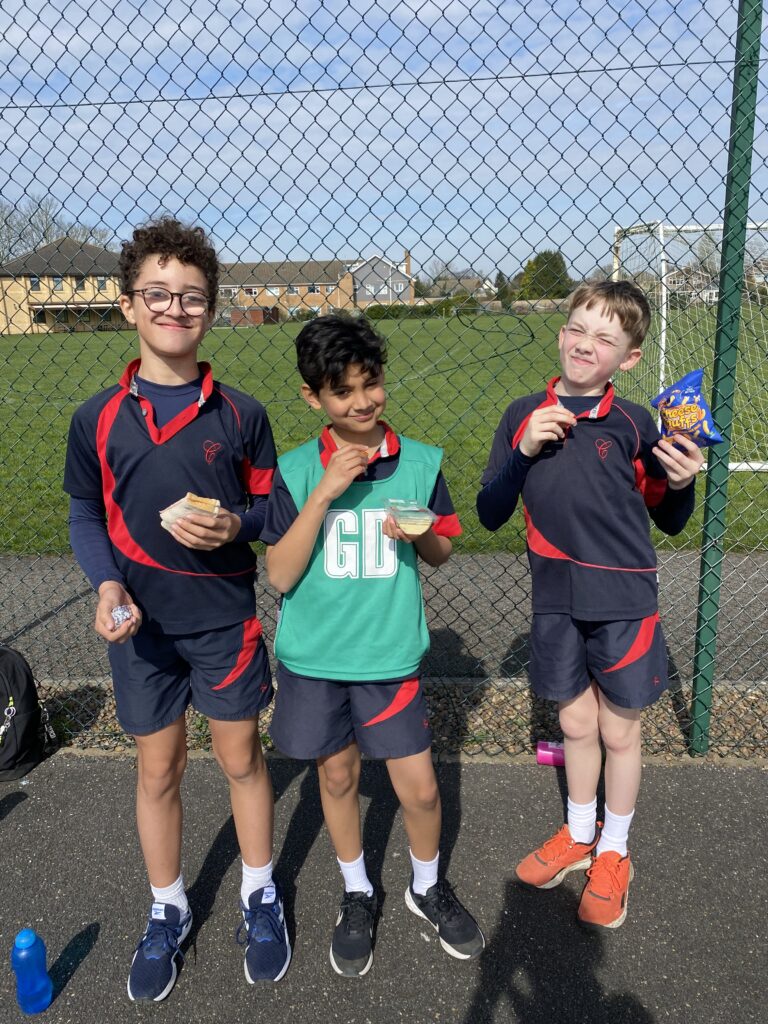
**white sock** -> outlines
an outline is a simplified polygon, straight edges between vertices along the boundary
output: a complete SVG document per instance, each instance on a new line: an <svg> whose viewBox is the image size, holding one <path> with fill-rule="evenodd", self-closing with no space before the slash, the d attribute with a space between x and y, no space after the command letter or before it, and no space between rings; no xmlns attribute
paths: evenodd
<svg viewBox="0 0 768 1024"><path fill-rule="evenodd" d="M181 875L170 886L162 887L150 886L154 902L175 905L179 910L181 918L189 911L189 906L184 886L183 875Z"/></svg>
<svg viewBox="0 0 768 1024"><path fill-rule="evenodd" d="M622 816L614 814L605 806L605 820L596 851L597 856L608 851L615 851L623 857L627 855L627 842L630 825L634 815L634 810L627 815Z"/></svg>
<svg viewBox="0 0 768 1024"><path fill-rule="evenodd" d="M246 908L249 907L249 898L252 893L269 885L272 881L273 863L271 859L264 867L250 867L242 860L241 901Z"/></svg>
<svg viewBox="0 0 768 1024"><path fill-rule="evenodd" d="M590 843L594 839L596 824L596 812L597 802L596 797L588 804L576 804L569 797L567 801L567 817L569 830L573 841L580 843Z"/></svg>
<svg viewBox="0 0 768 1024"><path fill-rule="evenodd" d="M413 872L413 883L412 887L414 892L420 895L425 895L428 889L436 884L438 876L438 869L439 853L430 861L421 861L417 859L409 849L410 856Z"/></svg>
<svg viewBox="0 0 768 1024"><path fill-rule="evenodd" d="M373 894L373 887L368 878L364 861L364 854L362 851L358 858L351 862L344 862L337 858L338 863L344 879L345 889L346 892L363 892L369 896Z"/></svg>

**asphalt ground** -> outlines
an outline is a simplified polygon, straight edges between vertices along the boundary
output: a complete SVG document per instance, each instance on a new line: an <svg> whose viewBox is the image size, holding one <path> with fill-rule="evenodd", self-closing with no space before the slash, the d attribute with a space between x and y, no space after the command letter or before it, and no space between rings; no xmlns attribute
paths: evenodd
<svg viewBox="0 0 768 1024"><path fill-rule="evenodd" d="M563 770L522 763L444 763L437 765L445 810L442 861L459 895L484 927L488 946L478 961L466 964L446 956L430 930L404 907L403 896L409 873L407 847L395 801L381 765L366 762L361 787L369 874L384 896L373 970L361 981L338 978L328 963L328 946L342 883L321 819L315 772L302 763L270 758L276 798L276 876L284 888L295 958L280 984L248 986L233 936L238 921L239 861L224 781L212 757L191 758L184 783L185 823L184 868L195 918L192 941L176 988L162 1004L131 1004L126 995L127 970L150 903L134 825L134 769L131 757L76 755L62 750L21 781L0 784L0 950L0 1017L5 1024L25 1019L16 1005L9 956L14 934L24 926L36 927L47 943L56 999L40 1019L58 1024L142 1021L296 1024L350 1024L523 1022L527 1024L765 1023L768 884L766 770L762 768L648 764L630 842L636 870L626 924L614 933L585 933L575 921L582 880L573 875L551 892L528 891L513 884L514 863L562 822Z"/></svg>

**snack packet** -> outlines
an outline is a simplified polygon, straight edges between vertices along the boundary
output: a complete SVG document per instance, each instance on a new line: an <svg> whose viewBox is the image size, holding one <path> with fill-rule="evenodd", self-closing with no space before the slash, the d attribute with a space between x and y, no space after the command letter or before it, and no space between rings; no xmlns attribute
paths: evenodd
<svg viewBox="0 0 768 1024"><path fill-rule="evenodd" d="M417 537L427 532L438 517L429 509L420 505L416 502L398 499L387 499L387 511L394 519L400 529L409 537Z"/></svg>
<svg viewBox="0 0 768 1024"><path fill-rule="evenodd" d="M659 410L661 421L661 431L662 437L672 438L676 435L685 435L701 448L719 443L723 440L714 423L710 409L701 391L704 369L697 369L690 372L667 388L651 401L651 405Z"/></svg>

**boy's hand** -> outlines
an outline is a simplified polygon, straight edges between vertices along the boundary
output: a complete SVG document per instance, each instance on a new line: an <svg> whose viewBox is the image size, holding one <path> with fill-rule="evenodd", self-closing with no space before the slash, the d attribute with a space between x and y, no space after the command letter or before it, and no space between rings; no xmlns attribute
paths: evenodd
<svg viewBox="0 0 768 1024"><path fill-rule="evenodd" d="M562 440L565 436L566 430L576 424L577 420L575 415L561 406L556 405L536 409L531 415L519 445L520 452L529 458L533 458L537 456L547 442Z"/></svg>
<svg viewBox="0 0 768 1024"><path fill-rule="evenodd" d="M690 439L684 435L674 435L674 439L662 437L653 449L653 453L658 459L667 473L669 487L673 490L682 489L689 485L696 475L704 467L704 458L702 450ZM679 450L678 445L682 446L686 451Z"/></svg>
<svg viewBox="0 0 768 1024"><path fill-rule="evenodd" d="M391 539L409 544L414 542L416 538L410 537L398 526L393 516L387 515L382 524L382 531L383 535ZM424 534L419 536L426 536Z"/></svg>
<svg viewBox="0 0 768 1024"><path fill-rule="evenodd" d="M240 516L225 509L221 509L215 517L191 513L180 518L171 527L170 532L179 543L188 548L196 550L212 551L233 540L242 528Z"/></svg>
<svg viewBox="0 0 768 1024"><path fill-rule="evenodd" d="M122 585L114 581L106 581L99 586L98 594L99 598L95 615L94 628L98 635L111 642L121 643L137 633L141 625L142 618L140 609L134 604L131 596ZM130 608L131 618L117 626L112 616L112 609L122 606Z"/></svg>
<svg viewBox="0 0 768 1024"><path fill-rule="evenodd" d="M353 480L367 469L368 463L367 449L364 445L351 444L337 450L332 454L323 476L317 487L318 496L330 502L344 493Z"/></svg>

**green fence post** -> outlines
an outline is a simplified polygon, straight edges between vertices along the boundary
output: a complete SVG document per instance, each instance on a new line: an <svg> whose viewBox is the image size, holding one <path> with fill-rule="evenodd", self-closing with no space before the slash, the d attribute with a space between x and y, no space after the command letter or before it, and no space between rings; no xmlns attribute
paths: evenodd
<svg viewBox="0 0 768 1024"><path fill-rule="evenodd" d="M721 581L731 431L747 225L759 62L762 9L762 0L740 0L739 4L724 217L723 242L718 299L712 396L713 416L725 439L724 443L709 450L700 568L689 748L690 754L705 754L708 748Z"/></svg>

